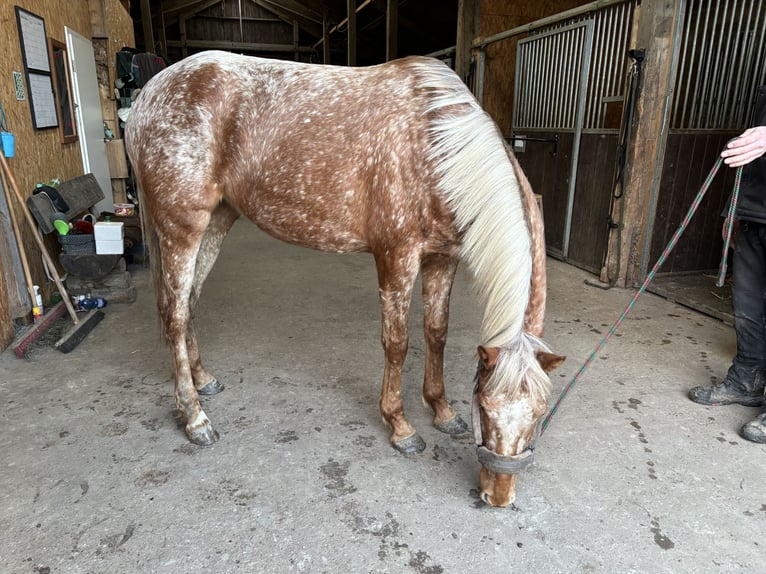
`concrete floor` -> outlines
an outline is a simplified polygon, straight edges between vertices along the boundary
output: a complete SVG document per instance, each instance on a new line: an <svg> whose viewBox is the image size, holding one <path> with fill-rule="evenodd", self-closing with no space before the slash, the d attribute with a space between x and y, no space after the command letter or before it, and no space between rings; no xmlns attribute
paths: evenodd
<svg viewBox="0 0 766 574"><path fill-rule="evenodd" d="M382 368L375 275L371 257L321 254L275 242L245 222L236 224L202 296L198 325L206 364L227 386L226 392L203 401L222 439L210 449L188 444L174 413L169 353L160 343L147 270L133 268L140 299L134 304L107 306L107 317L73 353L64 355L43 344L32 349L28 360L19 360L8 350L0 356L0 390L3 396L0 489L0 571L12 573L211 572L407 573L606 572L766 572L766 447L741 440L737 430L759 411L739 406L713 408L692 404L685 396L691 386L710 383L724 374L734 350L734 332L725 324L647 293L558 412L538 446L535 465L521 476L516 504L509 509L490 509L478 500L478 466L471 438L454 439L436 432L419 397L423 355L419 295L415 299L411 347L405 376L407 413L429 445L423 454L405 458L391 448L376 407ZM588 274L565 264L549 260L549 300L546 340L569 360L553 378L554 396L572 377L633 294L622 290L605 291L583 284ZM480 314L463 271L455 284L446 370L449 395L467 421Z"/></svg>

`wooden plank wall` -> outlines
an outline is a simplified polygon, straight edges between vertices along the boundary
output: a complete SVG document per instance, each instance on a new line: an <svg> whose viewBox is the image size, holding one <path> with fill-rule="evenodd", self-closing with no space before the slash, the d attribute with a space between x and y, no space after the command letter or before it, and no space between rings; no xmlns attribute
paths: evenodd
<svg viewBox="0 0 766 574"><path fill-rule="evenodd" d="M571 163L574 136L572 132L561 132L559 136L558 146L556 156L552 155L554 144L549 142L526 142L524 152L515 153L529 181L534 192L543 196L543 207L546 245L549 252L555 255L562 256L567 203L569 174ZM525 135L542 138L554 138L556 132L525 132Z"/></svg>
<svg viewBox="0 0 766 574"><path fill-rule="evenodd" d="M527 36L523 35L491 44L487 48L486 56L482 105L496 122L505 136L510 136L513 99L513 89L517 41ZM587 3L582 0L539 0L535 2L510 2L506 0L480 0L480 37L487 37Z"/></svg>
<svg viewBox="0 0 766 574"><path fill-rule="evenodd" d="M60 144L57 128L35 130L32 124L29 99L19 102L16 98L12 75L13 70L23 72L23 63L14 7L16 5L43 18L48 36L65 44L64 25L87 38L91 37L91 14L89 8L89 0L15 0L0 3L0 44L4 48L0 53L0 98L10 129L15 135L16 157L7 159L22 193L29 195L37 182L43 182L58 178L63 181L83 174L82 160L78 142ZM52 293L54 286L47 278L41 264L41 253L23 221L22 240L29 258L33 281L41 286L45 299ZM110 13L114 10L126 12L120 0L103 0L105 9ZM12 320L5 305L0 305L0 323L4 332ZM16 204L15 209L19 219L23 220L23 215ZM0 291L0 299L7 299L7 293L4 289ZM0 275L9 275L12 270L0 269ZM132 33L132 25L123 21L120 26L129 26ZM8 343L0 340L0 350ZM24 84L28 93L25 79Z"/></svg>
<svg viewBox="0 0 766 574"><path fill-rule="evenodd" d="M667 144L651 244L650 268L655 263L684 217L727 141L740 132L722 132L670 133ZM674 250L660 270L661 274L697 271L716 271L720 262L722 246L721 230L723 222L722 214L734 184L735 170L722 166L701 204Z"/></svg>
<svg viewBox="0 0 766 574"><path fill-rule="evenodd" d="M614 171L619 135L615 133L584 133L581 139L570 236L568 261L594 273L599 273L602 265L602 259L607 246L609 231L608 220L613 189Z"/></svg>

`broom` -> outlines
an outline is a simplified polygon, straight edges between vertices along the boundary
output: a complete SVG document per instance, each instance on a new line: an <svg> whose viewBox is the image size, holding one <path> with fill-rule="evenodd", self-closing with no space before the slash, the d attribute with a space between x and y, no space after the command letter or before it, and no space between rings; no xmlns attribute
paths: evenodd
<svg viewBox="0 0 766 574"><path fill-rule="evenodd" d="M55 266L46 248L43 240L30 213L26 207L23 197L19 190L14 176L3 154L0 152L0 163L7 178L10 182L10 186L30 227L35 240L41 251L42 255L52 274L56 285L62 297L62 302L53 308L49 313L47 318L41 323L22 337L22 340L14 345L14 353L20 357L24 356L27 347L45 331L63 312L62 303L72 318L73 324L54 345L61 352L68 353L76 347L104 317L104 312L94 309L89 312L81 319L76 312ZM32 303L36 304L32 289ZM20 246L23 240L19 236L19 242ZM9 201L9 211L13 211ZM13 230L18 234L17 227ZM32 280L28 276L28 282Z"/></svg>

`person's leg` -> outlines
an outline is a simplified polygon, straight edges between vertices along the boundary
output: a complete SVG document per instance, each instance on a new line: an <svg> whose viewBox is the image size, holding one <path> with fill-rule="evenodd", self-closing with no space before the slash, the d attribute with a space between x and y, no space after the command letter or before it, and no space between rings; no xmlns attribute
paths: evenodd
<svg viewBox="0 0 766 574"><path fill-rule="evenodd" d="M766 410L756 418L743 426L741 430L742 437L747 440L759 443L766 443ZM766 225L758 225L762 262L766 257ZM766 312L765 311L761 322L763 329L766 322ZM766 404L766 388L763 390L764 404ZM762 360L766 360L766 354L761 354ZM761 382L765 378L762 370L761 372ZM762 293L763 300L766 300L766 294ZM760 335L763 336L763 330Z"/></svg>
<svg viewBox="0 0 766 574"><path fill-rule="evenodd" d="M765 326L766 288L766 225L743 221L738 234L733 259L733 281L732 296L737 344L737 351L724 381L711 387L695 387L689 391L690 399L701 404L712 405L740 404L748 406L759 406L764 404L764 384L766 380L766 330Z"/></svg>

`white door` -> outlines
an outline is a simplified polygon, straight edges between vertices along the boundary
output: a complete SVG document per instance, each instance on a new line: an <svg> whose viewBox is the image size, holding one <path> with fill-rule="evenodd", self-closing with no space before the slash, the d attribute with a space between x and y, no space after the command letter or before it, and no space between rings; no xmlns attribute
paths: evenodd
<svg viewBox="0 0 766 574"><path fill-rule="evenodd" d="M66 40L72 76L73 99L84 171L84 173L93 173L104 194L104 200L96 204L96 211L114 211L113 196L106 147L104 140L103 118L96 72L95 58L92 42L69 28L65 27Z"/></svg>

